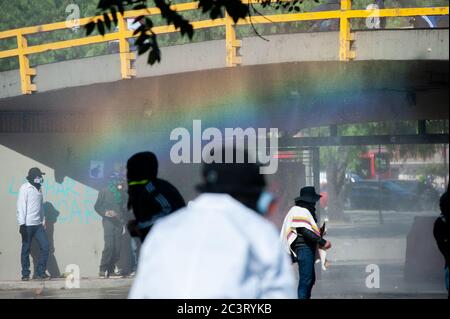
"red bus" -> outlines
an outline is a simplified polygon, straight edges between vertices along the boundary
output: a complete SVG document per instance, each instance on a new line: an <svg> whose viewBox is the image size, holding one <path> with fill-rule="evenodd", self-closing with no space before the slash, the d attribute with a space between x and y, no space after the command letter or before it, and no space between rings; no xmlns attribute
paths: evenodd
<svg viewBox="0 0 450 319"><path fill-rule="evenodd" d="M378 177L381 179L388 179L392 178L392 174L390 164L390 158L389 153L384 151L380 152L376 151L369 151L360 155L360 160L358 172L358 175L365 179L377 179Z"/></svg>

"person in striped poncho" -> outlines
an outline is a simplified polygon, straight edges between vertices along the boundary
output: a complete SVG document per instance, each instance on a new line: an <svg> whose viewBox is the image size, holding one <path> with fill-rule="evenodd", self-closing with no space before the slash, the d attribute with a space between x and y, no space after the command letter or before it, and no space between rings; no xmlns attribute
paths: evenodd
<svg viewBox="0 0 450 319"><path fill-rule="evenodd" d="M331 248L331 243L323 238L321 231L317 225L317 218L315 212L315 203L320 200L321 195L316 194L314 187L305 187L300 190L300 196L295 199L295 205L289 211L284 220L280 236L283 243L293 262L297 262L299 271L298 299L310 299L312 289L315 283L315 274L314 265L319 248L325 250Z"/></svg>

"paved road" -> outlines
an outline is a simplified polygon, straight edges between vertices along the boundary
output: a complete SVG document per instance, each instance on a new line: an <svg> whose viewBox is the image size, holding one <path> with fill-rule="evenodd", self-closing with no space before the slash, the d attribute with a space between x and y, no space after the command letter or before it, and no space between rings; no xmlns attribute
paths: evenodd
<svg viewBox="0 0 450 319"><path fill-rule="evenodd" d="M32 289L0 290L0 299L123 299L127 298L129 287L118 287L116 288L106 288L84 289L59 289L61 290L53 289L46 289L40 290Z"/></svg>
<svg viewBox="0 0 450 319"><path fill-rule="evenodd" d="M373 298L396 299L411 298L440 299L448 297L442 281L431 281L407 282L404 278L403 272L404 268L404 264L395 262L378 264L379 275L379 287L370 288L366 285L367 277L373 274L372 268L366 273L366 266L374 263L370 261L361 262L357 264L351 263L347 263L331 264L327 271L321 272L321 278L317 283L313 291L312 297L321 299L326 298L334 298L369 299Z"/></svg>
<svg viewBox="0 0 450 319"><path fill-rule="evenodd" d="M350 243L353 251L347 252L347 248L342 248L340 253L331 256L331 264L327 272L322 272L313 292L313 298L319 299L334 298L350 298L354 299L381 298L395 299L412 298L424 298L439 299L446 298L447 295L442 281L410 283L403 279L405 246L397 243L393 245L393 240L405 241L415 216L437 216L437 212L383 212L385 224L381 225L378 222L378 213L373 211L350 211L346 213L350 220L348 223L334 224L330 223L330 238L336 242ZM85 279L81 281L81 289L65 289L65 280L59 279L43 283L31 281L26 283L18 281L0 282L0 298L32 298L43 299L66 298L111 299L126 298L133 279ZM371 264L378 265L380 273L380 288L367 288L366 283L367 274L366 267ZM392 254L400 257L394 260L382 259L382 253L391 246ZM374 254L363 254L357 250L367 250L368 246L362 239L369 241ZM379 245L381 251L375 251L375 242ZM379 259L362 259L375 256ZM338 247L334 248L338 251Z"/></svg>
<svg viewBox="0 0 450 319"><path fill-rule="evenodd" d="M379 264L380 276L380 288L367 288L366 283L367 274L366 267L371 261L357 263L346 263L332 264L327 271L321 273L321 278L317 283L313 291L313 298L318 299L338 298L347 299L402 299L406 298L435 299L443 299L447 296L442 282L428 282L408 283L403 278L403 264L391 263ZM126 298L133 279L82 279L79 289L64 289L64 280L55 280L43 283L33 281L28 283L16 282L0 283L0 299L11 298L40 299L70 298L95 299L119 299Z"/></svg>
<svg viewBox="0 0 450 319"><path fill-rule="evenodd" d="M52 279L48 281L36 281L32 280L28 282L16 281L8 281L0 282L0 299L20 298L25 299L44 299L67 298L98 299L120 299L127 298L128 292L133 280L129 278L121 279L109 279L83 278L80 282L80 288L67 289L65 279Z"/></svg>

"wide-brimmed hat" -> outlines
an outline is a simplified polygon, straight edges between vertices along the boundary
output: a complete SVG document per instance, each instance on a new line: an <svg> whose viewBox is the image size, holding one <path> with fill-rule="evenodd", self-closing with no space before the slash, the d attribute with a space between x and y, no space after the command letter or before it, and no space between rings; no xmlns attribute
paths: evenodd
<svg viewBox="0 0 450 319"><path fill-rule="evenodd" d="M300 201L311 203L315 203L320 200L320 199L322 196L316 193L315 188L311 186L309 186L301 188L300 192L300 196L295 198L295 202Z"/></svg>

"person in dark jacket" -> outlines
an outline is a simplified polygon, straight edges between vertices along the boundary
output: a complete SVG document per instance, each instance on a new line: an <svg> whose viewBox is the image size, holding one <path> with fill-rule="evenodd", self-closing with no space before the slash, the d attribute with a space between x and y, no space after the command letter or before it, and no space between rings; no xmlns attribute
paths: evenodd
<svg viewBox="0 0 450 319"><path fill-rule="evenodd" d="M322 195L316 194L314 186L303 187L300 191L300 196L295 199L295 205L289 211L283 223L282 236L283 240L287 245L294 262L298 263L299 274L298 299L310 299L312 289L315 283L315 271L314 267L317 251L319 247L325 250L331 248L331 243L322 237L321 231L317 225L316 204L320 199Z"/></svg>
<svg viewBox="0 0 450 319"><path fill-rule="evenodd" d="M153 225L157 220L185 206L185 201L179 192L173 185L166 181L157 177L158 169L158 162L154 153L150 152L141 152L133 155L127 162L128 200L128 209L131 209L135 217L128 225L131 236L138 237L143 241Z"/></svg>
<svg viewBox="0 0 450 319"><path fill-rule="evenodd" d="M102 221L104 232L104 247L101 260L99 274L100 278L122 277L122 275L115 272L115 268L120 256L120 251L124 229L126 215L127 211L126 206L127 202L125 188L125 178L116 172L109 178L108 186L100 191L94 207L95 211L102 217Z"/></svg>
<svg viewBox="0 0 450 319"><path fill-rule="evenodd" d="M450 251L449 242L449 236L450 232L449 225L449 208L448 191L441 196L440 201L440 205L441 215L437 219L434 224L433 233L437 243L437 245L444 257L445 263L445 283L447 291L449 291L449 249ZM450 293L449 296L450 299Z"/></svg>

